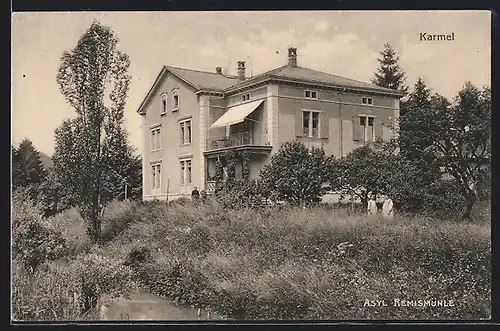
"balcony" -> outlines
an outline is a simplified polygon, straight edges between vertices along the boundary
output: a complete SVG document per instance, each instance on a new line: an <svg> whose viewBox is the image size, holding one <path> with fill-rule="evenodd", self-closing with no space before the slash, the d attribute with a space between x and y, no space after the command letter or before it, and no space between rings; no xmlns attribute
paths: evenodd
<svg viewBox="0 0 500 331"><path fill-rule="evenodd" d="M259 133L257 134L248 130L247 132L243 132L231 134L229 136L216 138L207 141L207 150L225 149L228 148L246 146L270 146L269 142L268 142L266 133Z"/></svg>
<svg viewBox="0 0 500 331"><path fill-rule="evenodd" d="M268 155L272 148L272 147L267 138L267 133L258 133L250 131L244 131L246 132L235 133L225 137L212 138L206 142L207 149L204 153L207 157L211 155L215 156L229 149L233 149L243 151L243 150L257 154L264 154Z"/></svg>

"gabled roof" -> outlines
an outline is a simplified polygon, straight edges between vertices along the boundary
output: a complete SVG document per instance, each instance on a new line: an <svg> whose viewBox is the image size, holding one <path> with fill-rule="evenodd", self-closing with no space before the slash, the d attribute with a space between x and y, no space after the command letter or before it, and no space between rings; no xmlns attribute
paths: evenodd
<svg viewBox="0 0 500 331"><path fill-rule="evenodd" d="M169 71L173 73L174 75L182 77L186 81L190 82L192 86L198 89L218 90L222 91L232 86L237 84L239 81L237 77L233 76L189 69L170 66L164 67Z"/></svg>
<svg viewBox="0 0 500 331"><path fill-rule="evenodd" d="M237 77L228 75L214 73L171 66L163 66L156 78L152 86L138 108L137 112L141 114L143 113L143 107L146 105L154 91L159 84L166 73L169 72L183 81L192 87L196 90L222 91L232 86L236 85L240 81Z"/></svg>

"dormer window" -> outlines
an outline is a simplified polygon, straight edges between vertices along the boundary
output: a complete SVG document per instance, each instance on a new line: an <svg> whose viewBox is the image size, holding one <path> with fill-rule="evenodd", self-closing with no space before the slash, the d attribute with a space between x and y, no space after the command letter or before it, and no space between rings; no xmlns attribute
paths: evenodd
<svg viewBox="0 0 500 331"><path fill-rule="evenodd" d="M318 99L318 92L316 91L306 90L305 93L305 98L312 99Z"/></svg>
<svg viewBox="0 0 500 331"><path fill-rule="evenodd" d="M173 100L173 107L172 111L174 112L179 110L179 91L178 89L174 89L172 92Z"/></svg>
<svg viewBox="0 0 500 331"><path fill-rule="evenodd" d="M250 99L250 95L248 92L246 95L245 93L242 97L243 102L244 101L248 101Z"/></svg>
<svg viewBox="0 0 500 331"><path fill-rule="evenodd" d="M362 97L362 104L371 105L373 105L373 99L370 97Z"/></svg>
<svg viewBox="0 0 500 331"><path fill-rule="evenodd" d="M161 115L165 115L167 111L167 93L163 93L161 96Z"/></svg>

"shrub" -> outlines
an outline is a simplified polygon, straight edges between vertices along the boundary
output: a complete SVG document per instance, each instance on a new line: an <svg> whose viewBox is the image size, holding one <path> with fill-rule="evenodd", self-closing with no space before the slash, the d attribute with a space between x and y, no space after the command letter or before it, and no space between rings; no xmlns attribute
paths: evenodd
<svg viewBox="0 0 500 331"><path fill-rule="evenodd" d="M24 267L33 271L41 264L48 260L54 260L63 256L66 251L66 243L61 233L52 229L49 224L42 218L40 209L28 200L23 200L25 197L25 192L15 194L13 201L12 254L13 258L19 260Z"/></svg>
<svg viewBox="0 0 500 331"><path fill-rule="evenodd" d="M98 301L103 295L107 295L111 297L123 296L127 297L137 286L133 279L133 271L129 267L125 266L122 260L91 253L91 254L77 256L68 266L67 271L74 275L77 288L79 289L78 301L82 312L87 312L96 305Z"/></svg>
<svg viewBox="0 0 500 331"><path fill-rule="evenodd" d="M74 205L74 200L71 196L70 192L68 192L59 180L56 172L54 168L50 168L40 184L37 191L37 200L41 203L43 212L46 217L52 216L69 208Z"/></svg>
<svg viewBox="0 0 500 331"><path fill-rule="evenodd" d="M126 259L124 263L125 266L129 266L133 268L137 268L140 264L146 263L151 261L151 252L149 248L145 246L135 246L137 247L133 247L127 255Z"/></svg>
<svg viewBox="0 0 500 331"><path fill-rule="evenodd" d="M85 223L75 208L71 208L55 215L48 220L52 229L61 233L66 242L68 256L75 256L81 253L88 253L92 245L87 233L87 228Z"/></svg>
<svg viewBox="0 0 500 331"><path fill-rule="evenodd" d="M64 239L61 234L52 230L41 222L37 220L26 219L21 225L17 227L13 235L12 242L13 240L12 249L13 257L19 260L25 267L30 269L33 271L41 264L47 260L54 260L63 256L66 251L66 244Z"/></svg>
<svg viewBox="0 0 500 331"><path fill-rule="evenodd" d="M192 254L197 255L204 255L212 250L214 246L213 240L210 228L203 224L195 224L192 228L188 228L188 231L184 232L180 237L177 243L178 247L182 247L183 250Z"/></svg>
<svg viewBox="0 0 500 331"><path fill-rule="evenodd" d="M338 177L335 173L337 169L336 161L333 156L327 157L323 149L314 147L310 149L302 143L297 141L293 141L284 143L276 154L272 156L270 163L263 168L260 175L262 179L262 188L268 197L272 197L275 201L285 201L293 204L300 205L307 203L317 203L326 192L328 188L326 184L330 183L332 179Z"/></svg>
<svg viewBox="0 0 500 331"><path fill-rule="evenodd" d="M26 219L35 219L40 220L42 219L41 206L34 201L31 200L29 194L28 190L25 188L19 188L12 192L12 212L11 216L12 230L15 231L17 226L21 224Z"/></svg>
<svg viewBox="0 0 500 331"><path fill-rule="evenodd" d="M217 184L215 194L216 200L222 208L229 209L236 209L260 207L265 196L261 193L261 188L257 186L255 182L243 179L243 180L228 179L226 182Z"/></svg>
<svg viewBox="0 0 500 331"><path fill-rule="evenodd" d="M109 241L115 237L119 233L125 230L131 223L137 219L137 203L134 201L113 201L106 207L101 224L101 228L102 226L100 241L105 242Z"/></svg>
<svg viewBox="0 0 500 331"><path fill-rule="evenodd" d="M184 206L189 205L193 202L190 200L192 199L182 196L178 198L177 199L168 201L168 205L171 206Z"/></svg>

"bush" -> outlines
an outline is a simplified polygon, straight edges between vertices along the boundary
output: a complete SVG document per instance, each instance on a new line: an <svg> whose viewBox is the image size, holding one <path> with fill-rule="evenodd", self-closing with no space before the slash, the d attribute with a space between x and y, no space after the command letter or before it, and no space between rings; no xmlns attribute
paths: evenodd
<svg viewBox="0 0 500 331"><path fill-rule="evenodd" d="M262 179L262 188L266 195L276 201L285 201L297 205L301 205L307 203L315 203L319 202L328 189L327 184L337 177L336 173L337 169L336 161L333 156L327 157L323 149L314 147L310 149L300 141L293 141L284 143L276 154L272 156L270 163L263 168L260 175Z"/></svg>
<svg viewBox="0 0 500 331"><path fill-rule="evenodd" d="M137 246L132 248L130 252L127 255L126 259L124 263L125 266L129 266L133 268L138 268L141 264L146 263L151 261L151 252L149 248L145 246Z"/></svg>
<svg viewBox="0 0 500 331"><path fill-rule="evenodd" d="M40 184L37 191L37 199L41 204L45 217L53 216L60 212L70 208L75 204L70 194L59 180L56 172L54 168L50 168Z"/></svg>
<svg viewBox="0 0 500 331"><path fill-rule="evenodd" d="M134 201L113 201L106 207L101 224L101 235L100 242L106 242L112 240L117 234L125 230L131 223L137 219L137 213L136 211L138 207L137 203Z"/></svg>
<svg viewBox="0 0 500 331"><path fill-rule="evenodd" d="M261 193L261 188L257 186L255 182L247 180L240 180L230 179L223 183L219 183L216 187L215 195L217 203L223 208L228 209L236 209L260 207L265 196Z"/></svg>
<svg viewBox="0 0 500 331"><path fill-rule="evenodd" d="M128 296L137 286L133 279L133 271L129 267L125 266L122 260L92 253L88 255L79 256L68 265L67 271L76 276L74 281L79 290L78 301L82 312L87 312L96 305L98 301L103 295L107 295L111 297Z"/></svg>
<svg viewBox="0 0 500 331"><path fill-rule="evenodd" d="M26 219L21 225L17 227L12 239L13 242L12 247L13 258L17 259L27 268L33 271L41 264L47 260L55 260L63 256L66 251L66 244L64 239L61 234L52 230L37 220Z"/></svg>
<svg viewBox="0 0 500 331"><path fill-rule="evenodd" d="M13 258L18 260L25 268L34 272L37 267L48 260L55 260L63 256L66 252L66 243L61 233L52 229L49 224L41 215L41 211L28 200L19 201L24 198L24 192L14 197L13 209L12 248L12 254Z"/></svg>
<svg viewBox="0 0 500 331"><path fill-rule="evenodd" d="M12 214L11 216L12 230L15 231L17 226L19 226L26 219L33 219L40 220L42 219L41 206L34 201L31 200L29 194L28 190L25 188L19 188L12 192Z"/></svg>
<svg viewBox="0 0 500 331"><path fill-rule="evenodd" d="M60 213L48 219L49 222L52 229L61 233L66 242L68 256L75 256L84 253L88 253L90 250L92 245L89 237L88 237L86 224L79 214L75 207Z"/></svg>

